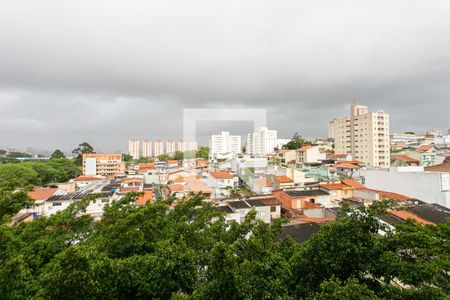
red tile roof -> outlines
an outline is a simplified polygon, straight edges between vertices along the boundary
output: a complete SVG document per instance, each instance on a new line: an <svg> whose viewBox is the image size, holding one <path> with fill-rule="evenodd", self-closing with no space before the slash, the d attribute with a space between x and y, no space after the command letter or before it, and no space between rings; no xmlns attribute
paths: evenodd
<svg viewBox="0 0 450 300"><path fill-rule="evenodd" d="M298 149L302 151L303 151L313 148L313 146L304 146L300 148Z"/></svg>
<svg viewBox="0 0 450 300"><path fill-rule="evenodd" d="M293 179L290 178L286 176L274 176L275 180L276 180L281 183L292 183L294 182Z"/></svg>
<svg viewBox="0 0 450 300"><path fill-rule="evenodd" d="M143 182L143 178L140 178L132 177L130 178L125 178L121 179L121 183L128 182L135 182L140 181L138 182Z"/></svg>
<svg viewBox="0 0 450 300"><path fill-rule="evenodd" d="M342 180L343 183L353 188L362 189L366 188L365 187L365 186L356 181L352 179L347 179L349 180Z"/></svg>
<svg viewBox="0 0 450 300"><path fill-rule="evenodd" d="M322 187L328 190L333 190L346 189L350 189L351 187L345 184L341 183L336 183L338 184L320 184L320 187Z"/></svg>
<svg viewBox="0 0 450 300"><path fill-rule="evenodd" d="M410 157L410 156L403 154L392 154L391 157L392 157L399 160L406 162L417 163L419 163L419 161L415 159Z"/></svg>
<svg viewBox="0 0 450 300"><path fill-rule="evenodd" d="M416 147L416 151L422 152L426 152L432 149L434 147L431 145L423 145L419 146L417 149Z"/></svg>
<svg viewBox="0 0 450 300"><path fill-rule="evenodd" d="M380 197L382 199L389 199L395 201L403 201L411 200L415 199L404 195L402 195L397 193L384 191L372 189L365 189L365 190L377 193Z"/></svg>
<svg viewBox="0 0 450 300"><path fill-rule="evenodd" d="M400 218L404 220L411 219L412 219L419 222L420 223L426 225L430 224L431 225L435 223L433 223L421 218L418 216L410 212L402 210L397 211L395 210L390 210L389 213Z"/></svg>
<svg viewBox="0 0 450 300"><path fill-rule="evenodd" d="M73 179L73 180L78 182L81 181L97 181L102 180L104 179L100 177L90 176L80 176Z"/></svg>
<svg viewBox="0 0 450 300"><path fill-rule="evenodd" d="M59 189L55 188L36 188L29 192L28 193L28 197L33 200L36 201L42 200L46 200L55 194L55 192Z"/></svg>
<svg viewBox="0 0 450 300"><path fill-rule="evenodd" d="M183 191L184 189L184 185L178 184L172 184L174 185L170 185L169 188L172 191Z"/></svg>
<svg viewBox="0 0 450 300"><path fill-rule="evenodd" d="M337 168L348 169L359 169L360 167L356 165L348 163L341 163L336 165Z"/></svg>
<svg viewBox="0 0 450 300"><path fill-rule="evenodd" d="M139 206L142 206L148 203L153 203L154 198L153 191L145 191L144 190L143 195L139 196L135 201L135 204Z"/></svg>
<svg viewBox="0 0 450 300"><path fill-rule="evenodd" d="M212 174L210 175L217 179L233 179L233 177L229 172L225 172L221 171L222 172L213 172L209 173Z"/></svg>
<svg viewBox="0 0 450 300"><path fill-rule="evenodd" d="M444 163L428 167L425 167L424 170L430 172L450 172L450 162L446 162L448 163Z"/></svg>

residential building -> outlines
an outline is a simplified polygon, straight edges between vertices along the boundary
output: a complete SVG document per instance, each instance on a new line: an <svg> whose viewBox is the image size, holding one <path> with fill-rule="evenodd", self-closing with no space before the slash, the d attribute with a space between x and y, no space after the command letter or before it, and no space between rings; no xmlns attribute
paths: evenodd
<svg viewBox="0 0 450 300"><path fill-rule="evenodd" d="M316 204L321 204L322 206L329 207L331 206L330 196L329 193L321 189L315 188L301 188L303 189L287 190L278 190L273 192L275 198L282 203L282 207L286 209L293 209L297 210L307 208L314 208L321 207Z"/></svg>
<svg viewBox="0 0 450 300"><path fill-rule="evenodd" d="M391 166L418 166L420 163L420 161L409 156L405 154L392 154L391 157Z"/></svg>
<svg viewBox="0 0 450 300"><path fill-rule="evenodd" d="M347 153L352 155L353 159L359 160L364 162L371 166L388 168L390 164L390 148L389 125L389 115L381 110L374 112L369 112L367 106L354 104L351 106L350 117L337 118L330 122L330 131L333 135L336 153Z"/></svg>
<svg viewBox="0 0 450 300"><path fill-rule="evenodd" d="M142 156L145 157L152 157L152 142L148 140L144 140L142 144Z"/></svg>
<svg viewBox="0 0 450 300"><path fill-rule="evenodd" d="M428 167L436 164L436 152L433 146L431 145L421 145L414 150L408 150L404 153L414 159L419 161L421 166Z"/></svg>
<svg viewBox="0 0 450 300"><path fill-rule="evenodd" d="M270 130L266 127L260 127L254 132L248 134L247 139L247 143L246 152L251 155L256 156L264 156L274 151L274 150L278 145L277 130Z"/></svg>
<svg viewBox="0 0 450 300"><path fill-rule="evenodd" d="M112 176L125 173L125 169L126 165L122 160L122 154L102 154L91 153L87 154L83 154L82 159L82 174L86 176Z"/></svg>
<svg viewBox="0 0 450 300"><path fill-rule="evenodd" d="M245 220L245 216L252 210L256 210L256 217L266 223L270 223L275 220L281 217L281 203L272 196L274 195L262 195L258 196L250 196L245 199L228 199L221 201L217 203L217 209L225 213L225 220L229 223L234 222L241 223Z"/></svg>
<svg viewBox="0 0 450 300"><path fill-rule="evenodd" d="M198 145L197 141L193 140L194 141L189 141L188 144L187 150L190 151L197 151L198 149Z"/></svg>
<svg viewBox="0 0 450 300"><path fill-rule="evenodd" d="M214 158L218 155L222 155L228 153L232 153L236 154L241 153L241 136L237 135L232 135L227 131L221 131L220 133L215 135L211 135L209 139L210 157Z"/></svg>
<svg viewBox="0 0 450 300"><path fill-rule="evenodd" d="M326 154L321 152L319 146L305 146L301 148L296 150L296 164L300 166L300 165L307 164L316 164L320 163L324 160L326 159Z"/></svg>
<svg viewBox="0 0 450 300"><path fill-rule="evenodd" d="M290 165L295 165L296 157L296 150L282 149L277 151L276 151L274 156L272 156L272 163L277 165L281 165L285 166Z"/></svg>
<svg viewBox="0 0 450 300"><path fill-rule="evenodd" d="M407 166L405 167L392 167L387 170L379 169L364 169L360 171L361 175L364 179L363 184L367 187L371 189L390 191L408 196L422 201L428 203L435 203L450 208L450 169L445 173L445 167L435 166L425 168L422 166Z"/></svg>
<svg viewBox="0 0 450 300"><path fill-rule="evenodd" d="M159 140L157 140L156 142L155 140L154 155L155 157L159 157L158 156L165 153L164 149L164 145L163 141Z"/></svg>
<svg viewBox="0 0 450 300"><path fill-rule="evenodd" d="M166 143L166 149L165 149L167 154L171 154L175 153L176 149L175 141L171 140L168 140Z"/></svg>
<svg viewBox="0 0 450 300"><path fill-rule="evenodd" d="M187 151L186 143L182 140L179 140L177 143L177 151L183 152Z"/></svg>
<svg viewBox="0 0 450 300"><path fill-rule="evenodd" d="M131 155L133 159L137 159L140 158L140 149L139 144L140 144L139 140L135 139L130 139L129 142L129 152L128 150L129 155Z"/></svg>

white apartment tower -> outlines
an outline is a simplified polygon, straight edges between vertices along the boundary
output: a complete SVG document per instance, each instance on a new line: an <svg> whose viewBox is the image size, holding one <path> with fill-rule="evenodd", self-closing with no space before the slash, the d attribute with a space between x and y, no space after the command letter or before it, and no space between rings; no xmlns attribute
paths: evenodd
<svg viewBox="0 0 450 300"><path fill-rule="evenodd" d="M186 144L183 140L179 140L177 143L177 151L184 152L187 150L186 147L186 145L184 144Z"/></svg>
<svg viewBox="0 0 450 300"><path fill-rule="evenodd" d="M140 158L140 149L139 144L140 144L139 140L135 139L130 139L129 142L129 154L133 157L131 158L136 159Z"/></svg>
<svg viewBox="0 0 450 300"><path fill-rule="evenodd" d="M379 110L375 112L369 112L368 107L363 105L352 104L349 117L345 117L337 118L330 122L329 131L334 140L335 146L335 153L342 153L351 154L354 160L362 161L372 166L379 167L389 167L390 163L389 115L383 111Z"/></svg>
<svg viewBox="0 0 450 300"><path fill-rule="evenodd" d="M270 130L266 127L260 127L254 132L247 135L247 141L246 152L251 155L258 156L264 156L269 153L274 151L278 144L277 134L277 130Z"/></svg>
<svg viewBox="0 0 450 300"><path fill-rule="evenodd" d="M160 155L165 153L164 150L164 145L163 141L159 140L157 140L156 142L155 140L154 155L156 157Z"/></svg>
<svg viewBox="0 0 450 300"><path fill-rule="evenodd" d="M176 149L175 145L175 141L171 140L168 140L166 143L166 152L167 154L171 154L175 153Z"/></svg>
<svg viewBox="0 0 450 300"><path fill-rule="evenodd" d="M232 153L236 154L241 152L241 136L237 135L232 135L227 131L221 131L219 134L210 136L209 141L210 154L213 158L218 154Z"/></svg>
<svg viewBox="0 0 450 300"><path fill-rule="evenodd" d="M191 151L197 151L198 147L197 141L195 140L191 141L189 141L188 144L188 149L186 150Z"/></svg>
<svg viewBox="0 0 450 300"><path fill-rule="evenodd" d="M144 140L142 143L142 156L145 157L151 157L152 155L152 142L148 140Z"/></svg>

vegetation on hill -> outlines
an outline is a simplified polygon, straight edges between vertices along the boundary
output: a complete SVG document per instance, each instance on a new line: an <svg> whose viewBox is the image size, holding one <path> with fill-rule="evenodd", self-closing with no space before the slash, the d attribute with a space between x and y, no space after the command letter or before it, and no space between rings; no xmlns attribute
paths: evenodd
<svg viewBox="0 0 450 300"><path fill-rule="evenodd" d="M269 225L257 220L254 213L249 214L243 223L228 225L218 212L198 194L171 208L163 200L140 207L133 206L134 194L130 193L121 200L106 207L103 220L94 224L89 216L80 214L94 195L48 218L40 218L32 222L9 227L0 225L0 294L5 299L37 298L42 299L265 299L446 299L449 294L449 248L450 224L422 226L410 223L399 226L395 232L383 237L377 235L380 225L373 215L380 213L380 207L374 206L359 213L344 210L333 223L323 225L318 233L304 244L297 244L292 239L278 240L282 221Z"/></svg>
<svg viewBox="0 0 450 300"><path fill-rule="evenodd" d="M75 165L73 161L65 158L56 158L45 161L29 161L14 163L0 164L0 220L5 217L11 216L30 203L27 195L27 191L31 190L34 186L38 186L53 183L66 181L79 175L81 171L79 167Z"/></svg>

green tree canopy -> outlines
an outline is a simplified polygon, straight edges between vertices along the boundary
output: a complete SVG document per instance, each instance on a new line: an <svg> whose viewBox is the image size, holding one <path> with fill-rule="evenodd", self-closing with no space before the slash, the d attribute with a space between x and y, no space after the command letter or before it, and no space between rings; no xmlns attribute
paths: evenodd
<svg viewBox="0 0 450 300"><path fill-rule="evenodd" d="M79 146L72 151L72 153L74 156L75 163L80 166L82 165L82 155L85 154L90 153L94 153L94 149L93 148L89 143L85 142L79 144Z"/></svg>
<svg viewBox="0 0 450 300"><path fill-rule="evenodd" d="M297 133L294 133L293 137L292 138L287 144L283 145L282 149L286 149L293 150L298 149L304 146L310 145L312 144L311 142L304 139Z"/></svg>
<svg viewBox="0 0 450 300"><path fill-rule="evenodd" d="M198 150L196 152L196 157L204 160L208 160L209 158L209 147L205 146L200 146Z"/></svg>
<svg viewBox="0 0 450 300"><path fill-rule="evenodd" d="M51 158L52 159L56 159L65 158L65 157L64 153L61 150L57 149L52 153Z"/></svg>
<svg viewBox="0 0 450 300"><path fill-rule="evenodd" d="M282 220L270 225L256 219L256 212L249 213L242 224L228 224L220 213L200 195L193 195L181 201L174 207L170 205L171 201L159 201L139 207L133 205L137 193L131 193L105 207L103 220L94 223L91 217L83 214L86 206L98 196L91 196L47 218L43 217L32 222L9 227L0 225L0 293L4 299L38 298L43 299L168 299L172 298L213 299L442 299L448 298L449 244L450 223L422 226L408 221L382 237L376 233L383 227L374 218L383 210L379 208L357 210L344 208L334 223L325 224L308 242L299 245L289 238L279 241L278 237L282 224Z"/></svg>

